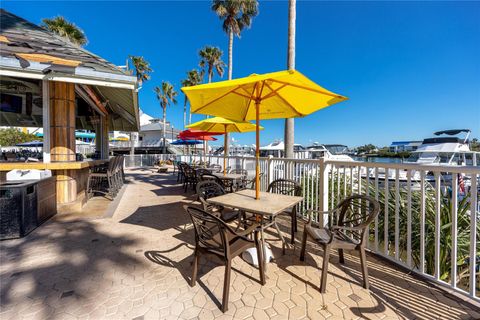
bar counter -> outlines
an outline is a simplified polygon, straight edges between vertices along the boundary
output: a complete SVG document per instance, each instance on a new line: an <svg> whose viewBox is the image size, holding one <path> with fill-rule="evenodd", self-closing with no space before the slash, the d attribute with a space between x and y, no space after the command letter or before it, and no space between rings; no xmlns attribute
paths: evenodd
<svg viewBox="0 0 480 320"><path fill-rule="evenodd" d="M57 208L59 212L67 212L80 211L82 206L86 203L87 198L85 192L87 185L89 170L92 167L106 163L110 160L91 160L81 161L45 163L41 162L0 162L0 181L6 180L6 172L13 170L25 170L34 169L43 170L47 169L52 171L52 175L56 177L56 182Z"/></svg>
<svg viewBox="0 0 480 320"><path fill-rule="evenodd" d="M42 162L12 162L14 161L6 162L0 162L0 171L9 171L19 169L23 170L34 169L43 170L47 169L52 170L80 169L87 168L98 165L108 162L108 160L85 160L87 161L63 162L44 163Z"/></svg>

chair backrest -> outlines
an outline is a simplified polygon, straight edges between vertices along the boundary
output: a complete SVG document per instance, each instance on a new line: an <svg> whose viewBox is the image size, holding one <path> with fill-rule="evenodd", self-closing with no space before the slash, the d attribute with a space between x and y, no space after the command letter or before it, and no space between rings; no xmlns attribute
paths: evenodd
<svg viewBox="0 0 480 320"><path fill-rule="evenodd" d="M208 203L207 200L213 197L223 195L226 193L222 185L212 180L205 180L199 182L196 187L196 192L199 199L203 206L206 211L212 212L214 208L218 208L218 207Z"/></svg>
<svg viewBox="0 0 480 320"><path fill-rule="evenodd" d="M229 257L229 250L230 250L228 241L227 232L230 231L228 226L223 221L207 211L191 206L185 206L184 208L190 216L195 230L195 238L196 246L201 247L209 251L225 257Z"/></svg>
<svg viewBox="0 0 480 320"><path fill-rule="evenodd" d="M344 231L345 234L358 241L361 243L366 240L368 226L374 221L380 210L380 205L378 201L371 197L357 194L348 197L339 203L334 211L338 214L336 225L340 226L355 227L359 229L351 231L353 230Z"/></svg>
<svg viewBox="0 0 480 320"><path fill-rule="evenodd" d="M109 161L107 169L107 173L112 174L115 172L116 167L118 159L118 157L116 156L109 159Z"/></svg>
<svg viewBox="0 0 480 320"><path fill-rule="evenodd" d="M194 178L196 176L196 172L194 168L187 164L185 164L182 169L183 169L183 173L186 178Z"/></svg>
<svg viewBox="0 0 480 320"><path fill-rule="evenodd" d="M268 187L267 192L275 193L279 194L295 196L301 196L302 194L302 189L300 185L300 184L295 181L287 179L277 179L270 183Z"/></svg>
<svg viewBox="0 0 480 320"><path fill-rule="evenodd" d="M223 181L219 177L209 173L207 174L203 174L199 176L199 180L202 181L213 181L217 183L223 187L224 187Z"/></svg>
<svg viewBox="0 0 480 320"><path fill-rule="evenodd" d="M183 171L183 167L184 163L182 162L177 162L176 165L179 172L180 173L184 172Z"/></svg>
<svg viewBox="0 0 480 320"><path fill-rule="evenodd" d="M233 168L231 169L230 169L228 173L235 174L240 174L244 176L246 178L248 175L248 171L245 169L237 168Z"/></svg>

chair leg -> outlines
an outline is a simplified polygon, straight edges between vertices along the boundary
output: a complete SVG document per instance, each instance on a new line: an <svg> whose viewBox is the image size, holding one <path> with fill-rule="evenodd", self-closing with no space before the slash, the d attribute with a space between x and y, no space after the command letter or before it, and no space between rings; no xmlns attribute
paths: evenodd
<svg viewBox="0 0 480 320"><path fill-rule="evenodd" d="M325 294L326 290L327 279L328 273L329 257L330 253L330 249L328 246L324 246L324 252L322 270L321 281L320 288L320 292Z"/></svg>
<svg viewBox="0 0 480 320"><path fill-rule="evenodd" d="M256 246L257 254L258 265L260 276L260 283L264 286L266 282L265 279L264 262L263 253L263 249L261 243L259 239L259 232L255 230L254 234L255 246Z"/></svg>
<svg viewBox="0 0 480 320"><path fill-rule="evenodd" d="M365 289L369 289L368 270L366 256L365 250L362 246L359 250L361 263L362 269L363 279L364 281L363 286Z"/></svg>
<svg viewBox="0 0 480 320"><path fill-rule="evenodd" d="M190 286L194 287L196 284L197 273L198 269L198 265L200 257L199 252L198 253L196 249L195 251L194 254L193 267L192 265L193 269L192 276Z"/></svg>
<svg viewBox="0 0 480 320"><path fill-rule="evenodd" d="M296 213L294 208L291 213L291 244L295 244L295 233L297 228L296 223Z"/></svg>
<svg viewBox="0 0 480 320"><path fill-rule="evenodd" d="M344 258L344 253L343 249L338 249L339 261L342 265L343 264L345 263Z"/></svg>
<svg viewBox="0 0 480 320"><path fill-rule="evenodd" d="M274 226L277 231L278 235L282 242L282 254L285 255L285 252L286 242L282 234L276 221L275 219L273 222Z"/></svg>
<svg viewBox="0 0 480 320"><path fill-rule="evenodd" d="M231 265L231 260L227 258L226 263L225 269L224 284L223 294L222 305L222 312L226 312L228 309L229 292L230 286Z"/></svg>
<svg viewBox="0 0 480 320"><path fill-rule="evenodd" d="M308 235L304 227L302 242L302 245L300 255L300 261L305 261L305 255L307 240Z"/></svg>

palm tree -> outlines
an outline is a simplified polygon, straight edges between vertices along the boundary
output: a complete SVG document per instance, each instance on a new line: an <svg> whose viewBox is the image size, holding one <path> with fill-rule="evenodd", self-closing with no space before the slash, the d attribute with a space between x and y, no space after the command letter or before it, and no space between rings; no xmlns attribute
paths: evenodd
<svg viewBox="0 0 480 320"><path fill-rule="evenodd" d="M51 19L46 18L42 20L41 26L46 29L64 38L68 41L76 45L81 46L86 45L88 41L83 31L73 23L70 22L60 15Z"/></svg>
<svg viewBox="0 0 480 320"><path fill-rule="evenodd" d="M163 110L163 129L162 133L163 139L163 153L166 154L166 109L171 103L176 104L177 102L176 98L178 94L174 89L173 85L166 81L162 81L161 87L156 86L154 89L157 99L158 99Z"/></svg>
<svg viewBox="0 0 480 320"><path fill-rule="evenodd" d="M241 31L245 28L249 28L251 26L252 18L258 14L258 0L213 0L212 5L212 9L223 21L223 30L229 35L228 60L228 79L231 80L233 75L233 45L234 35L240 38ZM229 135L226 133L224 139L229 139ZM228 143L227 145L227 150L224 151L228 154Z"/></svg>
<svg viewBox="0 0 480 320"><path fill-rule="evenodd" d="M196 69L192 69L192 70L187 72L187 75L186 79L182 80L181 83L183 87L193 86L197 85L201 83L204 75L203 72L200 72ZM185 94L184 107L184 112L183 123L184 129L186 126L186 120L187 108L188 98ZM191 114L190 112L189 119L189 125L191 122Z"/></svg>
<svg viewBox="0 0 480 320"><path fill-rule="evenodd" d="M222 59L223 52L217 47L207 46L199 51L200 60L199 65L205 73L205 68L208 76L208 83L210 83L213 77L213 76L215 70L219 76L223 78L225 64Z"/></svg>
<svg viewBox="0 0 480 320"><path fill-rule="evenodd" d="M289 18L288 41L288 49L287 66L289 70L295 70L295 49L296 17L296 0L289 0ZM284 154L285 158L293 158L294 156L293 152L294 146L294 118L290 118L285 120L284 137Z"/></svg>
<svg viewBox="0 0 480 320"><path fill-rule="evenodd" d="M135 72L135 74L140 85L145 81L149 80L150 79L150 75L149 74L154 71L150 68L150 63L143 58L145 57L139 56L134 56L130 55L129 58L131 61L133 65Z"/></svg>
<svg viewBox="0 0 480 320"><path fill-rule="evenodd" d="M223 21L223 30L228 34L229 38L228 61L228 80L232 79L233 65L233 41L234 35L240 38L241 31L245 28L249 28L251 26L252 18L258 14L258 4L257 0L213 0L212 5L212 9Z"/></svg>

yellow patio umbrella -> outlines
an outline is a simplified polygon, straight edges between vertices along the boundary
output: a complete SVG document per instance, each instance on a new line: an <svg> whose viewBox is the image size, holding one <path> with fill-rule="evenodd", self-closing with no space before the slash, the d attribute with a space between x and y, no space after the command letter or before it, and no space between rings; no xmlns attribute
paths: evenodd
<svg viewBox="0 0 480 320"><path fill-rule="evenodd" d="M320 109L348 99L343 96L332 92L318 85L296 70L289 70L258 75L254 74L247 77L232 80L181 88L187 96L191 105L191 112L222 117L237 121L256 120L256 199L259 199L259 120L266 119L303 117Z"/></svg>
<svg viewBox="0 0 480 320"><path fill-rule="evenodd" d="M208 132L216 132L225 134L224 145L224 174L226 174L226 156L227 144L226 133L241 133L255 131L257 126L247 121L234 121L227 119L219 117L214 117L212 118L208 118L189 125L188 124L187 128L205 131ZM263 130L263 127L260 126L259 130Z"/></svg>

